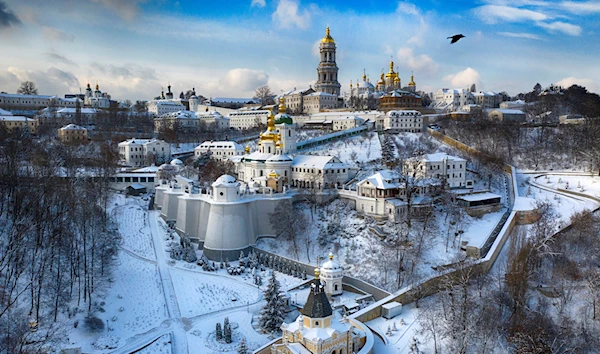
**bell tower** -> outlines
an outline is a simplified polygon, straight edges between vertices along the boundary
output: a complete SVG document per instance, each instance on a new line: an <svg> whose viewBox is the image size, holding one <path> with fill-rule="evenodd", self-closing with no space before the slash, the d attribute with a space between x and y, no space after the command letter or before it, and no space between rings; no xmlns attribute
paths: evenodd
<svg viewBox="0 0 600 354"><path fill-rule="evenodd" d="M336 62L336 45L334 40L330 33L329 26L326 29L326 35L321 39L320 48L320 62L317 69L318 75L318 79L314 89L318 92L323 92L339 96L341 86L338 80L338 68Z"/></svg>

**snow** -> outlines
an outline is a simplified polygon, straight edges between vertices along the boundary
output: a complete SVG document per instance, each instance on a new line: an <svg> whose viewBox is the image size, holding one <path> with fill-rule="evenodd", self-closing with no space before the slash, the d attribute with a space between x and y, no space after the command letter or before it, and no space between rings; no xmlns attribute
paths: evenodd
<svg viewBox="0 0 600 354"><path fill-rule="evenodd" d="M411 342L413 336L419 336L419 325L417 321L421 313L422 309L417 309L414 303L403 305L402 313L390 320L380 317L365 323L374 333L376 340L373 352L378 354L397 353L408 353ZM388 327L391 329L391 336L386 335ZM394 323L396 326L397 331L393 331ZM380 338L384 338L385 342L382 342Z"/></svg>
<svg viewBox="0 0 600 354"><path fill-rule="evenodd" d="M321 145L313 148L309 148L302 150L302 154L309 154L336 156L343 162L352 165L356 164L358 162L364 163L381 158L381 147L379 139L376 133L368 133L350 137L327 144ZM353 154L356 154L355 158L353 160Z"/></svg>
<svg viewBox="0 0 600 354"><path fill-rule="evenodd" d="M465 195L458 196L457 199L461 199L467 201L478 201L496 198L501 198L501 196L497 194L489 192L484 192L486 193L480 193Z"/></svg>

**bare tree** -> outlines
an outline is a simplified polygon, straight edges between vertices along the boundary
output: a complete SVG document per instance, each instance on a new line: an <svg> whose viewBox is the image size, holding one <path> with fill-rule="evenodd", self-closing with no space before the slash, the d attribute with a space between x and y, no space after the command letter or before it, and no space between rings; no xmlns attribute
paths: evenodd
<svg viewBox="0 0 600 354"><path fill-rule="evenodd" d="M19 89L17 90L17 94L30 95L37 95L38 91L34 82L32 81L23 81L25 82L21 82Z"/></svg>
<svg viewBox="0 0 600 354"><path fill-rule="evenodd" d="M268 85L264 85L257 88L255 91L253 99L254 100L262 105L267 105L274 104L274 98L275 96Z"/></svg>
<svg viewBox="0 0 600 354"><path fill-rule="evenodd" d="M280 201L273 213L269 214L270 222L277 237L287 240L292 242L292 246L296 259L299 260L299 244L301 237L306 231L307 223L306 216L299 207L293 205L292 201L288 199Z"/></svg>

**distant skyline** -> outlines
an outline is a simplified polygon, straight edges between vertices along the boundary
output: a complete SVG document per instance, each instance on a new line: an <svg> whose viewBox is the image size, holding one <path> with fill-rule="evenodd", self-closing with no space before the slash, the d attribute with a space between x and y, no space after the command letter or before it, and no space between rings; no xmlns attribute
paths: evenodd
<svg viewBox="0 0 600 354"><path fill-rule="evenodd" d="M600 1L489 0L473 1L447 1L429 0L415 1L333 0L326 2L299 0L168 1L158 0L0 0L0 91L15 93L21 81L30 80L36 82L40 94L61 95L83 91L88 83L98 86L117 100L150 100L170 83L175 96L195 86L197 94L215 97L252 97L256 87L267 84L276 93L315 84L318 61L318 45L328 24L337 45L337 61L342 92L362 77L364 69L372 82L376 84L382 71L387 72L392 57L404 87L413 71L418 90L434 92L439 88L465 88L475 83L478 90L506 91L511 95L530 91L538 81L542 86L579 84L594 92L600 92L600 66L596 65L600 52ZM451 46L447 37L462 32L466 37Z"/></svg>

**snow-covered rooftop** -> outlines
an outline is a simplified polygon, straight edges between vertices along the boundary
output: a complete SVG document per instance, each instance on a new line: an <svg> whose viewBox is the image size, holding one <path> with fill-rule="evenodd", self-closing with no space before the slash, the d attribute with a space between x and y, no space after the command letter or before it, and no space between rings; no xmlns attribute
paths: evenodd
<svg viewBox="0 0 600 354"><path fill-rule="evenodd" d="M73 124L69 124L65 126L59 129L63 130L86 130L86 129L80 126Z"/></svg>
<svg viewBox="0 0 600 354"><path fill-rule="evenodd" d="M467 195L463 195L456 198L461 199L467 201L478 201L491 199L496 198L501 198L501 196L497 194L489 192L485 192L487 193L479 193Z"/></svg>
<svg viewBox="0 0 600 354"><path fill-rule="evenodd" d="M432 162L441 162L445 160L449 160L465 162L466 160L462 158L449 155L445 153L435 153L433 154L425 154L421 160L421 161Z"/></svg>
<svg viewBox="0 0 600 354"><path fill-rule="evenodd" d="M36 120L22 116L16 116L8 115L6 116L0 116L0 120L3 121L21 121L21 122L25 121L29 122L33 122Z"/></svg>
<svg viewBox="0 0 600 354"><path fill-rule="evenodd" d="M218 149L225 148L229 149L244 150L243 146L233 141L205 141L195 148L198 149Z"/></svg>
<svg viewBox="0 0 600 354"><path fill-rule="evenodd" d="M5 116L9 115L7 116L13 115L12 112L5 110L0 108L0 116Z"/></svg>
<svg viewBox="0 0 600 354"><path fill-rule="evenodd" d="M388 170L382 170L368 177L364 180L358 183L360 185L367 181L378 189L394 189L400 187L399 178L400 177L398 173L394 171Z"/></svg>
<svg viewBox="0 0 600 354"><path fill-rule="evenodd" d="M345 168L348 166L332 156L321 156L303 155L299 155L294 158L292 163L292 167L300 167L315 168L322 169L326 167L333 168Z"/></svg>
<svg viewBox="0 0 600 354"><path fill-rule="evenodd" d="M500 108L493 110L496 111L500 112L504 114L524 114L524 112L520 110L514 109L507 109Z"/></svg>

